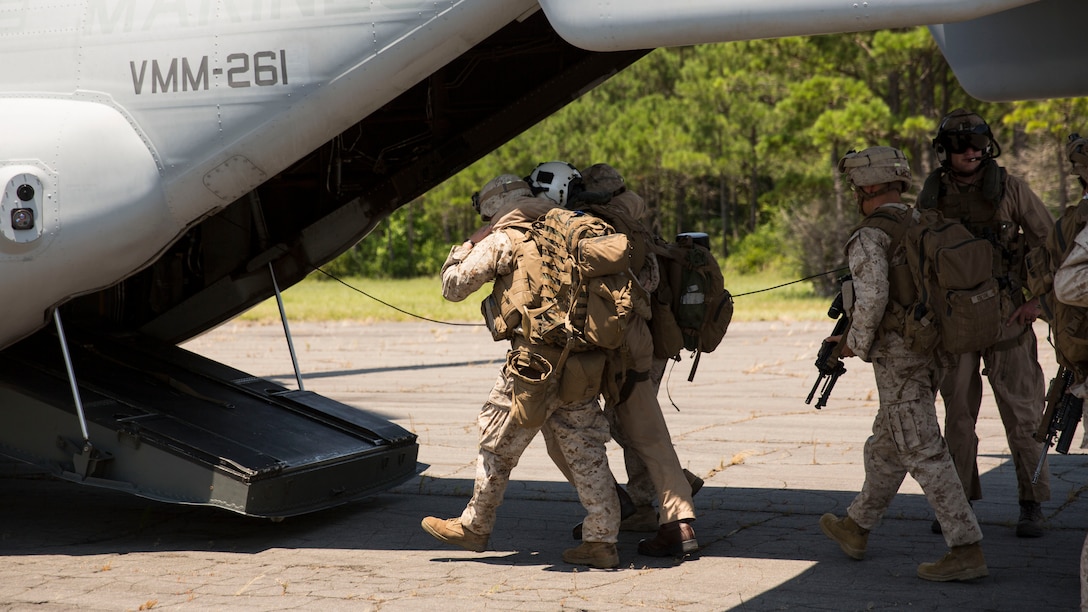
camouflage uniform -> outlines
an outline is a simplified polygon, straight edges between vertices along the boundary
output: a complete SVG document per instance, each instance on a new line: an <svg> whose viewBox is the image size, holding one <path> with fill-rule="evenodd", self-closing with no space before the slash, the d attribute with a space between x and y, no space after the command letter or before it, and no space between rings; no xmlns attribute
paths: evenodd
<svg viewBox="0 0 1088 612"><path fill-rule="evenodd" d="M1076 235L1071 251L1054 275L1054 291L1059 300L1069 305L1088 307L1088 226ZM1080 576L1081 610L1088 610L1088 537L1085 538L1080 559ZM1071 389L1079 398L1088 399L1088 383L1082 383ZM1080 447L1085 448L1085 442ZM1088 442L1088 433L1085 440Z"/></svg>
<svg viewBox="0 0 1088 612"><path fill-rule="evenodd" d="M683 472L657 398L659 375L653 381L653 340L646 320L636 315L629 319L623 347L632 362L627 364L628 371L645 375L643 379L634 383L626 400L614 405L606 405L606 412L611 428L612 436L623 449L628 476L628 493L636 506L650 506L658 500L660 511L657 519L661 524L695 518L690 485ZM629 219L638 220L645 214L646 207L642 198L628 189L614 196L604 209L617 208ZM660 272L655 259L640 269L640 279L647 292L656 289ZM555 463L566 473L563 459L549 443L549 453ZM655 256L647 253L648 262Z"/></svg>
<svg viewBox="0 0 1088 612"><path fill-rule="evenodd" d="M1076 306L1088 307L1088 227L1084 227L1075 237L1073 246L1068 255L1054 275L1054 289L1057 299L1064 303Z"/></svg>
<svg viewBox="0 0 1088 612"><path fill-rule="evenodd" d="M1019 326L1014 324L997 344L980 351L965 353L955 356L939 388L945 405L945 436L961 482L970 500L980 499L982 494L977 465L978 439L975 430L983 394L980 361L989 381L1004 426L1016 473L1019 500L1039 503L1050 500L1049 474L1045 464L1037 483L1030 482L1043 448L1033 437L1043 410L1046 382L1037 355L1037 339L1030 326ZM997 219L1010 224L1010 231L1022 230L1026 245L1021 254L1044 243L1054 221L1041 201L1021 179L1007 175L1002 201L996 213ZM946 175L943 179L949 192L974 190L981 188L974 184L961 188ZM1014 294L1013 306L1018 306L1024 301Z"/></svg>
<svg viewBox="0 0 1088 612"><path fill-rule="evenodd" d="M597 402L593 399L582 403L552 406L542 429L558 448L570 466L572 481L587 512L583 527L583 541L616 543L618 534L619 506L604 447L609 439L608 424ZM510 420L511 386L510 381L502 371L477 419L481 434L473 496L461 515L462 524L475 533L491 533L496 519L496 510L502 502L512 469L517 465L521 455L540 429L516 426Z"/></svg>
<svg viewBox="0 0 1088 612"><path fill-rule="evenodd" d="M1088 538L1086 538L1082 550L1080 561L1080 581L1081 603L1081 610L1088 610Z"/></svg>
<svg viewBox="0 0 1088 612"><path fill-rule="evenodd" d="M1059 301L1071 306L1088 308L1088 225L1075 236L1071 250L1054 273L1053 280L1054 297ZM1077 382L1070 388L1070 392L1082 399L1088 399L1088 381L1081 381ZM1088 426L1086 426L1084 436L1080 448L1088 448ZM1051 330L1057 334L1062 330ZM1088 424L1088 413L1084 418Z"/></svg>
<svg viewBox="0 0 1088 612"><path fill-rule="evenodd" d="M595 398L581 403L550 406L542 429L555 443L571 466L571 480L587 513L583 530L583 541L615 543L618 535L619 505L607 461L605 445L609 438L608 425ZM510 421L511 383L502 371L478 418L481 434L473 496L462 513L461 524L476 534L491 534L497 507L501 504L511 471L539 429L518 427ZM452 248L442 270L443 296L452 301L461 301L488 282L512 273L515 265L513 242L508 232L519 231L514 229L496 229L475 245L468 242ZM498 214L493 226L501 226Z"/></svg>
<svg viewBox="0 0 1088 612"><path fill-rule="evenodd" d="M863 529L872 529L879 522L908 472L919 483L942 526L946 543L951 547L977 543L982 540L982 533L956 476L955 469L939 429L934 402L939 372L933 357L914 353L906 348L900 332L881 327L889 300L889 265L905 261L905 249L899 248L890 263L886 254L892 238L882 230L863 226L852 235L846 246L856 299L850 307L851 326L846 341L851 350L863 360L873 363L880 401L880 406L864 450L865 482L861 491L848 508L848 515Z"/></svg>

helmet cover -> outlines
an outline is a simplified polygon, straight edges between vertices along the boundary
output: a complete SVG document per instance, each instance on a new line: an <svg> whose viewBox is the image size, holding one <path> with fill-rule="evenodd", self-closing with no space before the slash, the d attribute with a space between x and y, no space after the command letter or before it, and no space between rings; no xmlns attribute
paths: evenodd
<svg viewBox="0 0 1088 612"><path fill-rule="evenodd" d="M625 190L625 183L623 178L614 168L607 164L603 163L598 163L587 168L580 172L583 179L586 190L592 192L608 192L614 195Z"/></svg>
<svg viewBox="0 0 1088 612"><path fill-rule="evenodd" d="M1080 177L1083 186L1088 182L1088 138L1081 137L1078 133L1072 133L1069 137L1066 149L1067 156L1072 165L1072 172Z"/></svg>
<svg viewBox="0 0 1088 612"><path fill-rule="evenodd" d="M853 185L859 187L889 183L897 183L901 185L900 194L910 190L912 182L909 164L904 153L898 149L886 146L873 146L860 152L850 151L838 162L838 170L846 175L847 180Z"/></svg>
<svg viewBox="0 0 1088 612"><path fill-rule="evenodd" d="M532 191L527 183L517 176L512 174L503 174L493 179L484 185L478 193L480 195L473 194L473 200L474 206L484 221L488 221L509 201L516 197L527 197L532 195Z"/></svg>

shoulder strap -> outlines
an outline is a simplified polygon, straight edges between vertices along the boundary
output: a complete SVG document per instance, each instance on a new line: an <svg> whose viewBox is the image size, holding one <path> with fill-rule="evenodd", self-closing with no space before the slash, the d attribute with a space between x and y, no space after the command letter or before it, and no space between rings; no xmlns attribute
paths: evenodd
<svg viewBox="0 0 1088 612"><path fill-rule="evenodd" d="M939 167L928 175L919 194L917 201L917 205L919 209L925 209L938 208L940 198L943 193L944 189L942 178L946 172L945 168Z"/></svg>
<svg viewBox="0 0 1088 612"><path fill-rule="evenodd" d="M889 210L885 208L881 208L871 214L860 222L854 229L851 234L864 227L872 227L882 230L892 238L887 251L889 261L902 240L910 224L912 209L908 208Z"/></svg>
<svg viewBox="0 0 1088 612"><path fill-rule="evenodd" d="M986 201L992 204L995 210L999 207L1004 194L1007 176L1007 171L1004 167L998 166L994 160L990 159L985 162L983 174L982 187L983 196Z"/></svg>
<svg viewBox="0 0 1088 612"><path fill-rule="evenodd" d="M1052 235L1058 249L1052 254L1058 258L1053 265L1058 266L1068 254L1077 235L1088 223L1088 200L1082 200L1078 206L1067 208L1060 217L1056 220Z"/></svg>

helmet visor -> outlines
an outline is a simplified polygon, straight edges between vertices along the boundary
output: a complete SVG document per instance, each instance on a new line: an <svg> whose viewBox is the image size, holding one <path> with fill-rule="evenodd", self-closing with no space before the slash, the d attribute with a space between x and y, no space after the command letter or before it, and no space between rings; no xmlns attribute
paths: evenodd
<svg viewBox="0 0 1088 612"><path fill-rule="evenodd" d="M969 149L984 151L991 145L991 137L989 132L989 128L985 125L978 125L968 129L963 129L946 133L944 136L945 145L949 152L957 154L961 154L965 152Z"/></svg>

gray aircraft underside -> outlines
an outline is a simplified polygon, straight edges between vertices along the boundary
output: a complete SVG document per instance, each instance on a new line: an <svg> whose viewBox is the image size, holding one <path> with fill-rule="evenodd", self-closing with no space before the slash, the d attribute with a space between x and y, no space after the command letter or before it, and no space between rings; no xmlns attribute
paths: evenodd
<svg viewBox="0 0 1088 612"><path fill-rule="evenodd" d="M289 390L184 352L176 344L210 329L297 282L362 239L386 216L641 57L650 48L710 42L927 25L967 91L980 99L1001 100L1088 95L1088 67L1076 29L1088 16L1088 4L1075 0L848 1L812 0L670 0L589 1L581 0L344 1L320 0L72 0L29 4L0 14L0 289L4 297L0 326L0 451L74 481L116 488L164 501L213 505L256 516L288 516L358 499L398 484L418 472L416 436L386 420L302 390Z"/></svg>

